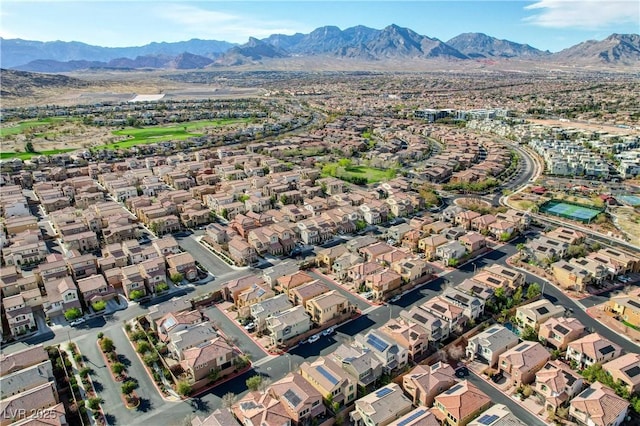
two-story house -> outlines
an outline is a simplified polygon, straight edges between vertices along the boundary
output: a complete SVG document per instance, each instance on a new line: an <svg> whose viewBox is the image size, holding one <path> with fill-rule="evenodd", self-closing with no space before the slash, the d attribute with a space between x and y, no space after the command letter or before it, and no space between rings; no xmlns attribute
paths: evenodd
<svg viewBox="0 0 640 426"><path fill-rule="evenodd" d="M498 361L498 366L508 379L512 385L518 386L524 384L530 384L535 378L535 374L550 360L550 353L538 342L524 341L508 350L499 356Z"/></svg>
<svg viewBox="0 0 640 426"><path fill-rule="evenodd" d="M330 358L321 356L315 361L311 363L307 362L302 363L300 367L300 373L322 396L326 400L330 400L339 407L348 405L355 400L357 392L357 381L351 376L337 363Z"/></svg>
<svg viewBox="0 0 640 426"><path fill-rule="evenodd" d="M472 359L478 359L485 362L491 367L497 364L499 356L508 350L516 346L519 341L518 337L510 330L500 325L494 325L469 339L466 349L467 356Z"/></svg>
<svg viewBox="0 0 640 426"><path fill-rule="evenodd" d="M454 369L449 364L441 362L437 362L431 366L417 365L403 377L403 389L411 397L414 404L427 407L431 407L437 395L450 388L457 382Z"/></svg>
<svg viewBox="0 0 640 426"><path fill-rule="evenodd" d="M547 345L559 350L562 351L566 350L569 343L583 336L585 332L585 327L578 319L571 317L552 317L540 325L538 336L539 340Z"/></svg>
<svg viewBox="0 0 640 426"><path fill-rule="evenodd" d="M589 426L593 425L602 426L620 426L626 418L629 406L629 402L616 394L613 390L599 382L593 384L571 400L569 412L570 418L582 426Z"/></svg>
<svg viewBox="0 0 640 426"><path fill-rule="evenodd" d="M546 410L554 412L560 407L564 406L575 396L582 390L584 383L582 376L578 373L574 371L566 364L557 360L546 362L546 364L536 373L535 392L544 398Z"/></svg>
<svg viewBox="0 0 640 426"><path fill-rule="evenodd" d="M465 426L474 418L492 404L492 400L485 394L467 380L464 380L435 397L434 408L433 412L443 425L456 426Z"/></svg>
<svg viewBox="0 0 640 426"><path fill-rule="evenodd" d="M550 318L563 316L565 312L565 308L561 306L557 306L546 299L540 299L540 300L518 307L516 311L516 320L520 329L523 330L528 326L537 331L540 325Z"/></svg>
<svg viewBox="0 0 640 426"><path fill-rule="evenodd" d="M312 321L321 327L339 318L342 318L351 312L352 308L348 300L342 294L335 290L333 290L320 295L307 301L305 305L305 309L310 316Z"/></svg>
<svg viewBox="0 0 640 426"><path fill-rule="evenodd" d="M308 331L311 327L311 320L304 307L300 306L295 306L289 309L272 315L266 318L266 326L270 334L271 341L273 345L280 345L295 337Z"/></svg>
<svg viewBox="0 0 640 426"><path fill-rule="evenodd" d="M369 426L373 425L380 426L386 426L403 416L413 409L411 402L403 393L400 387L396 384L392 383L381 388L355 401L355 410L350 413L350 420L356 426Z"/></svg>
<svg viewBox="0 0 640 426"><path fill-rule="evenodd" d="M569 361L574 361L581 370L594 364L600 364L616 358L620 356L622 352L622 348L618 345L605 338L597 333L591 333L581 338L569 343L567 348L566 359Z"/></svg>

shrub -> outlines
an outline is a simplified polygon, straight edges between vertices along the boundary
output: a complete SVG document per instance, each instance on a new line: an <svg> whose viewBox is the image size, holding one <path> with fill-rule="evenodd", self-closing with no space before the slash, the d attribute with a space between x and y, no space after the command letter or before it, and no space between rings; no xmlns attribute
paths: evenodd
<svg viewBox="0 0 640 426"><path fill-rule="evenodd" d="M123 373L126 369L126 367L123 363L117 362L111 365L111 370L114 374L119 375Z"/></svg>
<svg viewBox="0 0 640 426"><path fill-rule="evenodd" d="M178 272L177 272L170 274L170 278L173 283L176 284L182 281L184 278L182 274Z"/></svg>
<svg viewBox="0 0 640 426"><path fill-rule="evenodd" d="M147 339L145 332L142 330L136 330L130 334L130 339L133 341L146 341L146 337Z"/></svg>
<svg viewBox="0 0 640 426"><path fill-rule="evenodd" d="M144 355L143 359L144 363L148 366L151 366L158 361L159 358L157 354L158 353L152 352Z"/></svg>
<svg viewBox="0 0 640 426"><path fill-rule="evenodd" d="M152 349L151 345L146 341L140 341L137 343L136 350L137 352L141 354L145 354L147 352L151 351Z"/></svg>
<svg viewBox="0 0 640 426"><path fill-rule="evenodd" d="M103 352L112 352L115 348L115 346L113 342L110 338L104 337L103 337L100 342L100 346Z"/></svg>
<svg viewBox="0 0 640 426"><path fill-rule="evenodd" d="M157 293L161 293L168 290L169 288L168 284L164 282L162 282L157 285L156 286L156 291Z"/></svg>
<svg viewBox="0 0 640 426"><path fill-rule="evenodd" d="M263 379L261 375L256 375L251 377L246 380L246 385L249 390L253 391L257 391L260 387L262 383Z"/></svg>
<svg viewBox="0 0 640 426"><path fill-rule="evenodd" d="M126 395L130 395L138 386L138 385L135 381L131 380L126 380L121 386L121 392Z"/></svg>
<svg viewBox="0 0 640 426"><path fill-rule="evenodd" d="M131 300L137 300L144 296L144 292L141 290L133 290L129 295Z"/></svg>
<svg viewBox="0 0 640 426"><path fill-rule="evenodd" d="M92 397L94 398L89 398L87 402L87 406L92 410L98 410L103 402L102 398L98 397Z"/></svg>
<svg viewBox="0 0 640 426"><path fill-rule="evenodd" d="M76 354L74 355L74 359L78 364L80 363L84 360L84 356L81 354Z"/></svg>
<svg viewBox="0 0 640 426"><path fill-rule="evenodd" d="M79 372L80 377L84 378L88 376L92 371L93 370L89 367L84 367L80 369Z"/></svg>
<svg viewBox="0 0 640 426"><path fill-rule="evenodd" d="M184 381L179 381L176 387L176 391L182 396L186 396L188 395L192 392L192 388L191 386L188 382Z"/></svg>
<svg viewBox="0 0 640 426"><path fill-rule="evenodd" d="M104 333L100 332L97 334L97 338L100 339L102 339L104 337Z"/></svg>
<svg viewBox="0 0 640 426"><path fill-rule="evenodd" d="M94 303L91 304L93 310L97 312L104 310L106 307L106 302L102 300L94 302Z"/></svg>
<svg viewBox="0 0 640 426"><path fill-rule="evenodd" d="M82 311L78 308L73 307L75 308L71 308L64 312L64 316L67 321L72 321L81 317L82 317Z"/></svg>

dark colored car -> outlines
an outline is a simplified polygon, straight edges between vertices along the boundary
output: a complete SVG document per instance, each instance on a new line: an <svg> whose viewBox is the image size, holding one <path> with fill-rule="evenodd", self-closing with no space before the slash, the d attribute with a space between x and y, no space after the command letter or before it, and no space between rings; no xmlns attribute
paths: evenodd
<svg viewBox="0 0 640 426"><path fill-rule="evenodd" d="M469 375L469 371L467 367L465 366L461 367L458 367L455 371L455 373L456 377L461 378L463 378Z"/></svg>
<svg viewBox="0 0 640 426"><path fill-rule="evenodd" d="M497 383L504 378L502 371L498 372L491 377L491 380L495 383Z"/></svg>

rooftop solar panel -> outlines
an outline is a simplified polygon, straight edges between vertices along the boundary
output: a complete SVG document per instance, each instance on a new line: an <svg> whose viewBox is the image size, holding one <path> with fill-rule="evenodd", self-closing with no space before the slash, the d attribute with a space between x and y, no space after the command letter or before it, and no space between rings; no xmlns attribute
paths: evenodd
<svg viewBox="0 0 640 426"><path fill-rule="evenodd" d="M484 415L478 419L478 423L482 424L483 425L490 425L494 422L499 419L499 415L490 415L486 414Z"/></svg>
<svg viewBox="0 0 640 426"><path fill-rule="evenodd" d="M454 386L444 393L449 395L454 393L461 389L463 386L460 384L458 384Z"/></svg>
<svg viewBox="0 0 640 426"><path fill-rule="evenodd" d="M554 329L555 330L564 335L568 333L569 331L569 330L561 325L560 326L559 324L555 326Z"/></svg>
<svg viewBox="0 0 640 426"><path fill-rule="evenodd" d="M376 391L375 395L379 398L383 397L393 392L393 389L391 388L385 387Z"/></svg>
<svg viewBox="0 0 640 426"><path fill-rule="evenodd" d="M541 315L544 315L550 312L549 311L546 307L541 307L535 310Z"/></svg>
<svg viewBox="0 0 640 426"><path fill-rule="evenodd" d="M640 366L633 366L633 367L627 370L626 371L625 373L630 377L634 377L640 374Z"/></svg>
<svg viewBox="0 0 640 426"><path fill-rule="evenodd" d="M515 349L516 352L521 352L526 349L530 346L529 344L525 344L520 346Z"/></svg>
<svg viewBox="0 0 640 426"><path fill-rule="evenodd" d="M367 339L367 344L371 346L380 352L384 352L388 347L389 345L377 336L373 334L370 334Z"/></svg>
<svg viewBox="0 0 640 426"><path fill-rule="evenodd" d="M302 400L301 399L293 390L289 389L283 395L283 396L291 406L291 408L296 407L300 404Z"/></svg>
<svg viewBox="0 0 640 426"><path fill-rule="evenodd" d="M639 303L634 300L629 300L628 303L632 306L637 307L635 308L640 308L640 303Z"/></svg>
<svg viewBox="0 0 640 426"><path fill-rule="evenodd" d="M421 323L426 323L427 321L427 319L422 316L418 314L414 314L412 318Z"/></svg>
<svg viewBox="0 0 640 426"><path fill-rule="evenodd" d="M494 284L500 284L501 282L501 281L493 277L489 277L488 276L487 281Z"/></svg>
<svg viewBox="0 0 640 426"><path fill-rule="evenodd" d="M435 304L431 307L435 310L441 313L447 312L446 311L447 309L437 304Z"/></svg>
<svg viewBox="0 0 640 426"><path fill-rule="evenodd" d="M405 426L409 424L427 412L427 410L423 409L421 409L415 412L405 419L399 422L397 426Z"/></svg>
<svg viewBox="0 0 640 426"><path fill-rule="evenodd" d="M507 276L512 277L516 275L514 272L508 270L504 270L504 268L501 272L502 274Z"/></svg>
<svg viewBox="0 0 640 426"><path fill-rule="evenodd" d="M335 385L340 381L336 378L328 371L322 366L317 366L316 369L321 375L329 381L332 385Z"/></svg>
<svg viewBox="0 0 640 426"><path fill-rule="evenodd" d="M599 351L602 355L606 355L616 350L615 349L612 345L607 345L599 350Z"/></svg>
<svg viewBox="0 0 640 426"><path fill-rule="evenodd" d="M590 387L586 389L582 392L582 393L578 395L579 397L586 398L590 396L596 390L591 387Z"/></svg>

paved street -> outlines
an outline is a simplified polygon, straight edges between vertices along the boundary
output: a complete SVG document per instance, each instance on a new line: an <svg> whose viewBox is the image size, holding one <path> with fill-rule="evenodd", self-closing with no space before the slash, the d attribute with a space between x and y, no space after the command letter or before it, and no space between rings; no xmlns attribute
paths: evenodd
<svg viewBox="0 0 640 426"><path fill-rule="evenodd" d="M195 238L195 234L183 237L175 237L182 250L188 252L206 269L217 277L232 273L237 272L226 263L213 254L213 253L199 243Z"/></svg>

